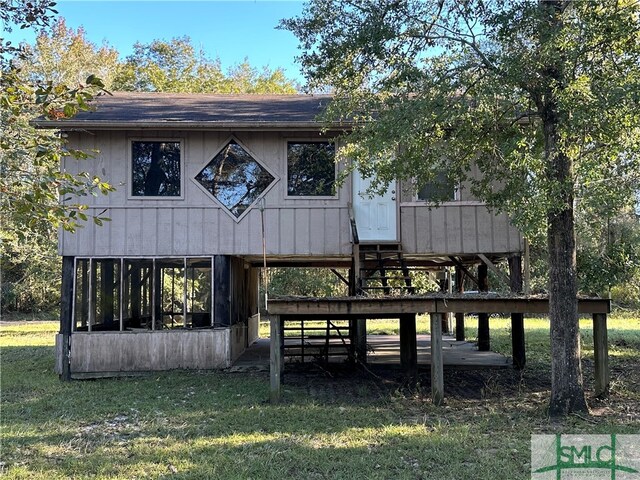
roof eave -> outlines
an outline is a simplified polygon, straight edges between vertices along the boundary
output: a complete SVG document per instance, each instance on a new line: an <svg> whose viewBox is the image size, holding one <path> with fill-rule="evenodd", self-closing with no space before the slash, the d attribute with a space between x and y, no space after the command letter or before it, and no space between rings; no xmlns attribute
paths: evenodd
<svg viewBox="0 0 640 480"><path fill-rule="evenodd" d="M30 123L37 128L48 129L56 129L65 131L74 130L138 130L143 129L148 130L180 130L237 131L241 130L248 131L270 131L293 130L320 130L324 129L335 130L350 130L354 125L350 123L338 123L324 124L316 121L310 122L223 122L155 121L126 122L118 121L87 121L70 119L72 120L35 120Z"/></svg>

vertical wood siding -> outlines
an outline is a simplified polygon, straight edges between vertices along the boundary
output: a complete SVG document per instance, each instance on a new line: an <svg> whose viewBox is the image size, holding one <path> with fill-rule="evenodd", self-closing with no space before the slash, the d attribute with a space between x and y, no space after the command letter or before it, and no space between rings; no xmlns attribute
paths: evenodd
<svg viewBox="0 0 640 480"><path fill-rule="evenodd" d="M401 228L404 252L409 253L427 253L443 255L489 253L502 253L521 252L523 247L521 234L511 225L507 216L493 214L482 204L473 205L465 203L457 204L453 202L431 210L423 206L401 206Z"/></svg>
<svg viewBox="0 0 640 480"><path fill-rule="evenodd" d="M116 187L116 191L106 196L86 197L80 200L90 205L89 214L102 212L112 220L100 227L89 222L75 233L62 232L60 238L60 254L76 256L206 256L214 254L245 255L262 255L261 211L255 206L238 222L195 182L194 178L224 145L231 136L228 132L184 132L109 131L70 134L70 145L89 151L98 150L93 158L80 161L66 159L64 167L71 172L85 171L99 175ZM286 198L286 139L322 139L317 133L239 132L234 137L275 175L276 181L265 195L265 234L267 255L349 256L351 252L348 204L351 198L351 182L345 182L335 199ZM506 216L494 216L481 205L471 205L464 201L459 205L453 203L434 209L414 204L400 204L401 237L407 253L439 254L472 253L503 253L521 251L521 235L510 225ZM130 162L129 155L131 138L166 139L179 139L183 141L183 199L128 199Z"/></svg>

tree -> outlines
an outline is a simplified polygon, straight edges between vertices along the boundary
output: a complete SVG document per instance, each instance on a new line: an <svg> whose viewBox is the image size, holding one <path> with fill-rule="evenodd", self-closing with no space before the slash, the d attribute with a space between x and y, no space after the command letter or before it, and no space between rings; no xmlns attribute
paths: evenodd
<svg viewBox="0 0 640 480"><path fill-rule="evenodd" d="M577 222L577 255L578 271L581 291L590 294L611 295L613 300L634 301L640 300L637 289L640 284L640 219L632 210L628 209L614 216L598 215L591 212L580 212L587 218ZM622 299L616 292L624 292ZM635 299L632 292L636 288Z"/></svg>
<svg viewBox="0 0 640 480"><path fill-rule="evenodd" d="M297 92L295 84L286 78L281 69L270 70L267 66L260 71L252 67L247 60L229 69L226 75L223 71L219 59L210 60L202 50L197 51L188 36L167 41L155 40L148 44L135 43L133 53L119 69L114 84L115 89L127 91L140 91L204 93L257 93L288 94Z"/></svg>
<svg viewBox="0 0 640 480"><path fill-rule="evenodd" d="M37 267L51 261L52 238L57 227L72 231L81 226L90 217L80 200L83 196L109 192L113 188L99 178L79 169L79 173L60 170L60 162L65 156L81 160L87 157L87 153L67 148L64 137L34 128L29 122L37 117L62 118L73 116L77 111L89 108L88 102L104 87L98 77L90 76L84 85L75 81L70 87L43 79L34 84L19 66L27 60L29 54L24 46L16 47L3 42L1 46L0 109L0 122L2 129L0 140L0 205L2 213L2 229L0 233L2 253L2 269L8 288L3 285L2 308L9 306L23 307L37 301L33 291L25 293L27 281ZM53 2L43 0L38 2L2 1L1 16L5 30L14 25L39 29L48 26L52 13ZM41 276L39 286L48 291L52 286ZM97 224L105 220L98 215L92 218ZM48 296L38 292L40 300Z"/></svg>
<svg viewBox="0 0 640 480"><path fill-rule="evenodd" d="M105 43L99 47L86 39L84 28L79 28L75 30L67 27L64 18L58 18L52 24L50 28L39 32L33 45L26 44L22 46L22 60L17 62L16 66L20 69L25 79L32 84L51 82L57 85L62 84L72 86L83 84L90 75L98 76L106 89L110 89L119 64L119 55L117 51Z"/></svg>
<svg viewBox="0 0 640 480"><path fill-rule="evenodd" d="M380 190L395 178L416 178L418 184L434 180L438 172L446 171L451 179L471 181L473 193L497 210L509 212L516 224L528 234L545 232L548 247L552 388L549 413L555 415L587 410L583 388L577 308L577 284L575 227L575 203L581 208L594 203L615 210L631 197L630 190L639 181L640 121L640 6L637 0L579 2L564 0L494 2L485 0L312 0L300 17L282 21L282 27L290 30L299 38L303 52L300 59L310 88L335 89L335 100L326 115L356 122L342 155L364 174L375 174ZM474 162L483 175L479 180L469 175Z"/></svg>

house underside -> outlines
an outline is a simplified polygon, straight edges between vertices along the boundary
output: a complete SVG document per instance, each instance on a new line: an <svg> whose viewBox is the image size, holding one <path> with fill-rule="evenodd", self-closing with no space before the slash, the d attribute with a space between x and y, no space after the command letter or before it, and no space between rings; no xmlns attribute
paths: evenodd
<svg viewBox="0 0 640 480"><path fill-rule="evenodd" d="M209 257L63 257L71 278L67 282L72 336L69 365L70 372L75 376L90 375L96 376L147 370L227 368L257 338L260 306L260 276L264 259L216 255ZM378 279L375 287L364 285L353 273L354 259L283 258L267 259L268 266L332 268L343 269L347 292L355 294L407 296L411 287L411 276L417 271L442 272L445 266L454 266L460 274L462 268L471 274L478 259L409 259L403 264L409 276L393 283L390 278L386 288L382 283L378 260L362 260L362 270L372 279ZM356 355L356 323L345 329L352 355ZM62 373L64 360L61 350L58 355L57 372ZM308 342L302 325L301 345ZM58 343L62 349L62 334ZM459 323L458 331L464 327Z"/></svg>

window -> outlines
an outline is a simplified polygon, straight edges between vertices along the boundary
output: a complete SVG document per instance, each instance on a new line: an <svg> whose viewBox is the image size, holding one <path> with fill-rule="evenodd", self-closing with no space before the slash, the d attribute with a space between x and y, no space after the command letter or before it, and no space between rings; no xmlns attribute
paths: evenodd
<svg viewBox="0 0 640 480"><path fill-rule="evenodd" d="M265 192L276 178L236 141L231 140L207 165L195 178L203 187L231 212L235 218L240 218L245 211Z"/></svg>
<svg viewBox="0 0 640 480"><path fill-rule="evenodd" d="M443 202L456 200L456 196L457 190L454 183L447 176L446 172L440 172L436 174L435 179L422 185L417 192L417 199L428 202Z"/></svg>
<svg viewBox="0 0 640 480"><path fill-rule="evenodd" d="M287 142L287 196L334 196L335 176L335 145L328 142Z"/></svg>
<svg viewBox="0 0 640 480"><path fill-rule="evenodd" d="M177 141L132 141L131 147L132 171L132 188L131 195L135 197L179 197L181 193L181 143Z"/></svg>

